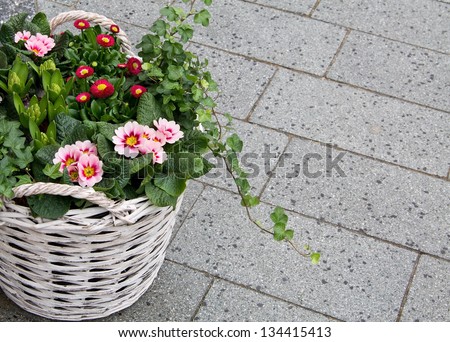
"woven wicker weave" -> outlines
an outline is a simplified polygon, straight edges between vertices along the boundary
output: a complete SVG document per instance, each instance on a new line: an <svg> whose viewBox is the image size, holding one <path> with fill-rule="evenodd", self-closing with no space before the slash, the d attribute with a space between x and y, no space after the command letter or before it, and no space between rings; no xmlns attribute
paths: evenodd
<svg viewBox="0 0 450 342"><path fill-rule="evenodd" d="M33 217L29 208L15 204L11 201L5 201L0 209L0 286L7 296L25 310L47 318L74 321L104 317L130 306L148 289L162 264L175 220L182 198L180 197L176 208L168 207L155 207L144 197L116 203L100 193L90 188L48 183L37 183L18 186L14 189L15 197L19 197L40 194L54 194L86 199L98 206L83 209L71 210L61 219L49 220ZM52 28L66 21L84 18L108 28L113 22L106 18L95 14L77 11L60 14L51 21ZM130 53L128 38L121 36L124 52Z"/></svg>

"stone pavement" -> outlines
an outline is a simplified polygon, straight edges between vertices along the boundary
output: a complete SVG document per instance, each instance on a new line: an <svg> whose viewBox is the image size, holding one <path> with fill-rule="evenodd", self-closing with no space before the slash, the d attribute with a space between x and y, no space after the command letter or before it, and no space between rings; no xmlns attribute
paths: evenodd
<svg viewBox="0 0 450 342"><path fill-rule="evenodd" d="M237 129L247 142L248 164L255 173L253 183L264 204L254 212L264 220L273 204L287 208L299 244L308 243L323 254L321 264L315 267L283 243L276 243L248 223L232 186L223 169L190 184L166 260L154 285L135 305L106 319L114 321L450 321L450 119L450 0L215 0L211 9L213 18L210 27L196 33L191 49L210 60L210 66L222 90L218 110L235 116ZM117 21L135 43L159 15L158 11L166 1L88 0L0 0L0 21L13 12L41 10L52 16L71 9L82 9L103 14ZM0 294L0 321L34 321L42 319L24 312ZM262 159L271 152L271 160Z"/></svg>

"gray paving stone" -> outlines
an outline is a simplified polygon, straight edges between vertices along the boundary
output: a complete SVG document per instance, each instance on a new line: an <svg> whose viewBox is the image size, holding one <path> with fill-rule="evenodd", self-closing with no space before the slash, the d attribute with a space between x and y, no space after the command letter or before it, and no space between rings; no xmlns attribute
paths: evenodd
<svg viewBox="0 0 450 342"><path fill-rule="evenodd" d="M249 174L248 178L256 195L260 192L267 181L269 177L270 171L274 169L280 156L288 142L288 136L282 133L237 120L233 120L233 126L235 130L227 132L225 136L236 132L244 142L244 146L243 150L239 155L239 159L243 170ZM206 175L202 176L200 180L209 184L233 191L237 192L236 186L232 178L227 172L224 162L219 158L215 158L210 152L205 158L217 167L212 170Z"/></svg>
<svg viewBox="0 0 450 342"><path fill-rule="evenodd" d="M57 3L46 0L47 1L39 0L37 3L37 7L38 11L43 12L46 14L48 19L50 20L54 17L61 13L72 10L71 9L71 8L67 6ZM55 31L57 32L61 32L68 29L73 29L74 32L76 32L74 26L73 28L73 23L67 23L58 27Z"/></svg>
<svg viewBox="0 0 450 342"><path fill-rule="evenodd" d="M349 153L342 156L335 150L327 151L325 146L294 138L285 153L289 156L283 167L275 170L276 176L271 179L262 197L266 201L349 228L353 229L416 249L450 259L448 247L450 243L450 213L448 209L450 205L450 182L406 170ZM332 170L332 159L337 166Z"/></svg>
<svg viewBox="0 0 450 342"><path fill-rule="evenodd" d="M9 0L0 0L0 24L9 19L13 15L21 13L27 13L31 15L35 14L35 5L33 1L27 0L17 0L13 1Z"/></svg>
<svg viewBox="0 0 450 342"><path fill-rule="evenodd" d="M171 1L167 0L149 0L145 1L145 6L139 1L118 0L114 1L94 0L81 0L76 6L77 9L84 10L101 14L111 19L120 20L127 23L138 25L144 27L150 27L156 19L160 17L159 10Z"/></svg>
<svg viewBox="0 0 450 342"><path fill-rule="evenodd" d="M420 260L419 265L414 278L401 319L403 321L433 321L450 322L450 263L427 256L422 256Z"/></svg>
<svg viewBox="0 0 450 342"><path fill-rule="evenodd" d="M149 29L146 29L133 25L117 20L116 19L116 23L120 28L124 30L128 37L135 53L136 53L140 50L136 48L136 44L140 43L143 36L149 33Z"/></svg>
<svg viewBox="0 0 450 342"><path fill-rule="evenodd" d="M304 0L300 1L296 0L279 0L275 1L271 0L257 0L252 2L254 2L259 4L266 5L298 13L308 14L312 9L317 0Z"/></svg>
<svg viewBox="0 0 450 342"><path fill-rule="evenodd" d="M78 3L78 0L53 0L53 2L55 2L69 6L72 6ZM37 0L39 4L39 2L45 2L49 0Z"/></svg>
<svg viewBox="0 0 450 342"><path fill-rule="evenodd" d="M213 49L208 48L197 45L191 45L190 50L198 55L202 58L207 58L209 62L208 67L214 79L218 84L220 94L216 101L218 105L216 109L222 113L229 113L233 116L242 119L246 118L253 106L261 95L274 72L275 68L266 64L261 63Z"/></svg>
<svg viewBox="0 0 450 342"><path fill-rule="evenodd" d="M346 82L383 93L402 98L439 109L450 111L450 102L448 98L448 90L450 86L450 56L442 54L362 33L352 32L349 36L329 74L330 78Z"/></svg>
<svg viewBox="0 0 450 342"><path fill-rule="evenodd" d="M6 296L0 288L0 322L48 322L49 320L27 312L19 307Z"/></svg>
<svg viewBox="0 0 450 342"><path fill-rule="evenodd" d="M251 121L322 142L337 145L342 148L385 160L401 165L445 177L448 171L450 160L450 134L448 114L405 102L333 82L283 70L279 70L264 95L251 118Z"/></svg>
<svg viewBox="0 0 450 342"><path fill-rule="evenodd" d="M199 29L196 33L194 40L209 45L271 62L321 75L325 72L340 44L345 34L345 30L329 24L292 14L249 3L233 0L225 0L215 3L210 9L212 19L209 27L205 29Z"/></svg>
<svg viewBox="0 0 450 342"><path fill-rule="evenodd" d="M164 321L189 321L197 308L211 281L211 279L199 272L166 261L163 265L156 280L149 290L134 304L128 308L98 321L137 321L141 322L145 321L149 322Z"/></svg>
<svg viewBox="0 0 450 342"><path fill-rule="evenodd" d="M241 321L256 322L310 322L333 321L327 317L302 308L297 306L262 294L218 279L214 284L208 293L204 301L198 314L193 320L198 321L221 322L237 322Z"/></svg>
<svg viewBox="0 0 450 342"><path fill-rule="evenodd" d="M380 35L386 37L448 53L450 52L450 12L450 5L431 0L398 0L394 1L376 0L348 0L344 1L322 0L314 13L313 17L348 27Z"/></svg>
<svg viewBox="0 0 450 342"><path fill-rule="evenodd" d="M287 244L274 242L271 236L262 233L248 222L237 196L215 188L207 188L189 215L187 220L168 250L168 259L177 261L237 283L245 285L264 293L271 294L310 309L327 314L338 319L356 321L362 320L379 321L395 321L415 258L415 253L367 237L296 215L290 215L290 226L297 231L296 241L302 246L305 241L322 254L321 264L317 266L312 265L309 260L298 255ZM270 207L262 205L257 213L257 217L267 218Z"/></svg>
<svg viewBox="0 0 450 342"><path fill-rule="evenodd" d="M450 295L450 263L427 256L423 256L421 260L403 312L401 321L433 321L450 322L450 303L448 299Z"/></svg>
<svg viewBox="0 0 450 342"><path fill-rule="evenodd" d="M172 235L174 236L182 224L187 215L200 195L204 188L203 184L199 182L195 181L189 181L187 188L185 192L182 204L180 210L177 215L176 221L174 226L174 230Z"/></svg>

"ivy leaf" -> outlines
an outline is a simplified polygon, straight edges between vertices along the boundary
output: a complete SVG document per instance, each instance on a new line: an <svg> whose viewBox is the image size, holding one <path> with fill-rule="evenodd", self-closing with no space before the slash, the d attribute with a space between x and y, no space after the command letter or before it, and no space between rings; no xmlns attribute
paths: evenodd
<svg viewBox="0 0 450 342"><path fill-rule="evenodd" d="M243 143L242 141L236 133L234 133L229 137L227 138L226 142L229 147L235 152L241 152L243 147Z"/></svg>
<svg viewBox="0 0 450 342"><path fill-rule="evenodd" d="M150 92L145 92L140 98L137 110L137 120L139 124L144 125L152 126L154 120L156 120L162 116L162 113L154 97Z"/></svg>
<svg viewBox="0 0 450 342"><path fill-rule="evenodd" d="M277 206L271 214L270 217L272 221L276 224L282 224L286 225L288 221L288 217L285 213L284 209L278 206Z"/></svg>
<svg viewBox="0 0 450 342"><path fill-rule="evenodd" d="M152 182L148 182L145 187L145 191L146 195L151 202L155 205L160 207L171 206L175 207L177 202L177 198L170 195L168 193L152 184Z"/></svg>
<svg viewBox="0 0 450 342"><path fill-rule="evenodd" d="M211 16L208 10L204 9L203 9L194 15L194 22L200 24L205 27L209 25L209 20L211 17Z"/></svg>
<svg viewBox="0 0 450 342"><path fill-rule="evenodd" d="M61 163L58 163L54 165L52 164L46 164L46 165L43 170L43 173L47 176L52 179L57 179L62 177L63 175L64 174L59 171Z"/></svg>
<svg viewBox="0 0 450 342"><path fill-rule="evenodd" d="M173 81L179 80L179 79L183 77L184 73L184 68L181 66L169 65L168 70L168 78Z"/></svg>
<svg viewBox="0 0 450 342"><path fill-rule="evenodd" d="M204 5L210 6L212 4L212 0L204 0L202 1L206 4Z"/></svg>
<svg viewBox="0 0 450 342"><path fill-rule="evenodd" d="M168 24L162 20L160 19L155 21L150 30L153 32L154 32L159 36L164 36L166 33L168 26Z"/></svg>
<svg viewBox="0 0 450 342"><path fill-rule="evenodd" d="M165 7L160 10L160 14L163 16L168 17L166 18L170 21L174 21L178 19L178 16L174 8L172 7L166 6L168 7Z"/></svg>
<svg viewBox="0 0 450 342"><path fill-rule="evenodd" d="M180 35L182 42L186 43L187 42L192 38L194 34L194 30L192 29L191 25L187 24L183 24L177 27L177 31Z"/></svg>
<svg viewBox="0 0 450 342"><path fill-rule="evenodd" d="M186 188L186 179L183 179L173 174L165 175L159 175L155 176L154 185L163 190L171 196L176 197L180 196Z"/></svg>
<svg viewBox="0 0 450 342"><path fill-rule="evenodd" d="M32 180L30 176L28 175L19 175L15 177L17 178L17 182L15 185L15 186L19 186L24 184L28 184L32 183Z"/></svg>
<svg viewBox="0 0 450 342"><path fill-rule="evenodd" d="M317 265L319 263L320 259L320 253L315 252L310 255L310 257L312 264Z"/></svg>

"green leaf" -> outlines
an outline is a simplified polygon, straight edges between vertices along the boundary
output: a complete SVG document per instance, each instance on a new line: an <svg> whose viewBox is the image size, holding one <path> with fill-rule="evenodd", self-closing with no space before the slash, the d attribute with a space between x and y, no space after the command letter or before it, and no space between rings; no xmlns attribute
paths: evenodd
<svg viewBox="0 0 450 342"><path fill-rule="evenodd" d="M144 125L152 126L154 120L156 120L162 116L162 113L154 97L150 92L146 92L141 96L138 104L137 113L137 120L139 124Z"/></svg>
<svg viewBox="0 0 450 342"><path fill-rule="evenodd" d="M184 69L182 66L170 65L169 64L168 71L168 78L173 81L174 81L178 80L183 77L184 73Z"/></svg>
<svg viewBox="0 0 450 342"><path fill-rule="evenodd" d="M229 147L235 152L241 152L243 147L243 143L242 141L236 133L234 133L229 137L227 138L226 142Z"/></svg>
<svg viewBox="0 0 450 342"><path fill-rule="evenodd" d="M155 21L150 30L153 32L154 32L159 36L163 36L165 35L168 28L169 27L167 23L160 19Z"/></svg>
<svg viewBox="0 0 450 342"><path fill-rule="evenodd" d="M115 130L119 128L124 126L124 124L114 124L103 122L97 122L96 125L99 133L100 133L110 141L112 141L113 136L115 136Z"/></svg>
<svg viewBox="0 0 450 342"><path fill-rule="evenodd" d="M285 233L285 239L288 240L292 240L294 236L294 231L290 229L288 230L286 230Z"/></svg>
<svg viewBox="0 0 450 342"><path fill-rule="evenodd" d="M45 164L53 164L53 160L60 146L56 145L47 145L37 151L35 155L35 158L41 162Z"/></svg>
<svg viewBox="0 0 450 342"><path fill-rule="evenodd" d="M270 216L271 220L276 224L282 224L286 225L288 221L288 217L285 213L284 209L278 206L277 206Z"/></svg>
<svg viewBox="0 0 450 342"><path fill-rule="evenodd" d="M8 67L8 60L6 54L2 51L0 49L0 69L7 69Z"/></svg>
<svg viewBox="0 0 450 342"><path fill-rule="evenodd" d="M212 4L212 0L204 0L202 1L206 4L204 5L210 6Z"/></svg>
<svg viewBox="0 0 450 342"><path fill-rule="evenodd" d="M181 178L174 174L164 175L160 174L155 176L154 185L163 190L173 197L177 197L181 195L185 191L186 187L186 179Z"/></svg>
<svg viewBox="0 0 450 342"><path fill-rule="evenodd" d="M19 175L15 177L18 179L18 180L15 186L19 186L24 184L28 184L32 183L32 180L30 176L28 175Z"/></svg>
<svg viewBox="0 0 450 342"><path fill-rule="evenodd" d="M312 264L317 265L319 263L320 259L320 253L315 252L310 255L310 257Z"/></svg>
<svg viewBox="0 0 450 342"><path fill-rule="evenodd" d="M10 25L10 24L6 23L0 26L0 42L4 44L13 43L14 43L14 36L17 31Z"/></svg>
<svg viewBox="0 0 450 342"><path fill-rule="evenodd" d="M81 121L75 119L65 114L61 113L56 115L55 120L57 131L57 139L60 143L61 142L69 137L75 129L78 126L82 124Z"/></svg>
<svg viewBox="0 0 450 342"><path fill-rule="evenodd" d="M209 25L209 20L211 17L211 16L208 10L204 9L203 9L194 15L194 22L200 24L205 27Z"/></svg>
<svg viewBox="0 0 450 342"><path fill-rule="evenodd" d="M182 42L186 43L187 42L192 38L194 34L194 30L192 29L191 25L187 24L183 24L177 27L177 31L180 35Z"/></svg>
<svg viewBox="0 0 450 342"><path fill-rule="evenodd" d="M273 228L274 230L274 239L277 241L281 241L285 239L285 225L281 224L275 224Z"/></svg>
<svg viewBox="0 0 450 342"><path fill-rule="evenodd" d="M50 219L57 219L63 216L70 209L72 198L70 197L59 196L44 194L40 195L36 195L27 197L27 201L29 206L33 213L40 217Z"/></svg>
<svg viewBox="0 0 450 342"><path fill-rule="evenodd" d="M104 135L100 134L98 134L96 139L97 145L97 150L99 155L101 159L105 159L105 160L115 155L114 151L111 144L108 141Z"/></svg>
<svg viewBox="0 0 450 342"><path fill-rule="evenodd" d="M245 195L241 202L241 205L248 207L252 207L256 206L260 204L260 200L258 196Z"/></svg>
<svg viewBox="0 0 450 342"><path fill-rule="evenodd" d="M52 164L46 164L46 165L43 170L43 173L47 176L52 179L57 179L62 177L64 175L59 170L61 163L58 163L54 165Z"/></svg>
<svg viewBox="0 0 450 342"><path fill-rule="evenodd" d="M130 167L130 174L134 174L138 172L149 165L152 164L153 160L153 155L154 154L150 153L133 159L129 161Z"/></svg>
<svg viewBox="0 0 450 342"><path fill-rule="evenodd" d="M89 139L87 133L87 128L82 124L78 124L65 138L62 142L61 145L69 145L73 144L78 141L84 141Z"/></svg>
<svg viewBox="0 0 450 342"><path fill-rule="evenodd" d="M177 202L177 198L170 195L168 193L152 184L152 182L148 182L145 187L145 191L146 195L151 202L155 205L161 207L171 206L175 207Z"/></svg>
<svg viewBox="0 0 450 342"><path fill-rule="evenodd" d="M174 8L172 7L166 6L160 10L160 14L163 16L168 17L166 18L170 21L174 21L178 19L178 16Z"/></svg>
<svg viewBox="0 0 450 342"><path fill-rule="evenodd" d="M39 27L39 30L41 34L50 36L50 27L47 17L44 13L40 12L33 17L33 18L31 22Z"/></svg>

